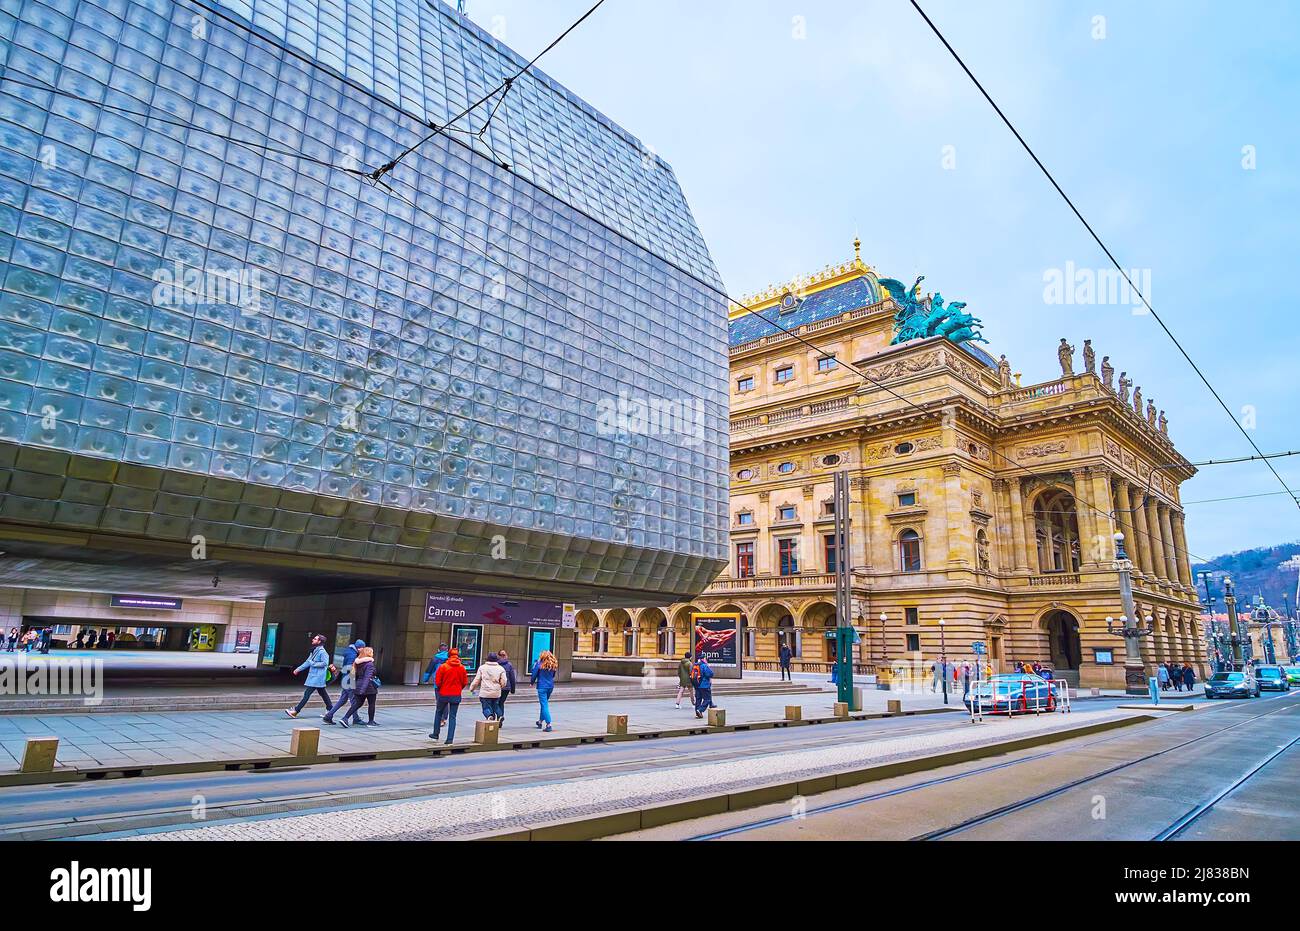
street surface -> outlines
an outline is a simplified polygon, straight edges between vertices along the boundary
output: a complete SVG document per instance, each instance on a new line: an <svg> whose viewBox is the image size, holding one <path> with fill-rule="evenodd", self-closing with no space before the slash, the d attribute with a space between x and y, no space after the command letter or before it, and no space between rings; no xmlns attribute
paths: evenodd
<svg viewBox="0 0 1300 931"><path fill-rule="evenodd" d="M968 840L1300 840L1300 804L1294 788L1300 783L1300 693L1290 692L1249 700L1200 703L1195 710L1111 733L804 798L799 806L783 803L622 835L620 839L765 840L863 840L949 839Z"/></svg>

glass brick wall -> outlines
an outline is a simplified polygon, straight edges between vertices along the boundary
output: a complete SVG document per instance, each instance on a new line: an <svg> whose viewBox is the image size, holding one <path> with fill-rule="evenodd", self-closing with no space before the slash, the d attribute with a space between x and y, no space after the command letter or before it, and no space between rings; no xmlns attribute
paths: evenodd
<svg viewBox="0 0 1300 931"><path fill-rule="evenodd" d="M726 318L716 273L671 170L623 131L541 74L518 82L484 136L448 133L424 145L376 186L361 175L430 132L424 121L446 119L523 61L454 13L412 0L200 4L154 0L0 0L0 441L461 519L469 526L533 531L547 548L563 537L623 544L648 567L683 556L706 583L726 556ZM662 404L673 416L608 416ZM654 587L651 568L632 574Z"/></svg>

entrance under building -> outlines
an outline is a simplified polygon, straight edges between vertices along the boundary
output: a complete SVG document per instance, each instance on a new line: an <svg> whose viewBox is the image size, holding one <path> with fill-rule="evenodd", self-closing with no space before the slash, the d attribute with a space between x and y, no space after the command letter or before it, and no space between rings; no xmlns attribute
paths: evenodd
<svg viewBox="0 0 1300 931"><path fill-rule="evenodd" d="M1082 653L1078 621L1070 612L1057 610L1049 614L1045 620L1048 635L1051 660L1054 670L1079 670Z"/></svg>

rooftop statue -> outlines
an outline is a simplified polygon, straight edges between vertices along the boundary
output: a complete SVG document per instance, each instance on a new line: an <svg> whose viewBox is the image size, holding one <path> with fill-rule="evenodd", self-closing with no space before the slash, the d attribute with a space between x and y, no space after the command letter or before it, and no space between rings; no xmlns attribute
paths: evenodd
<svg viewBox="0 0 1300 931"><path fill-rule="evenodd" d="M893 279L880 279L880 283L900 307L894 318L895 334L891 344L896 345L913 340L941 336L955 344L966 342L988 342L979 334L983 324L979 319L963 312L966 304L960 301L945 306L941 293L922 300L920 289L924 276L920 276L909 290L901 281Z"/></svg>

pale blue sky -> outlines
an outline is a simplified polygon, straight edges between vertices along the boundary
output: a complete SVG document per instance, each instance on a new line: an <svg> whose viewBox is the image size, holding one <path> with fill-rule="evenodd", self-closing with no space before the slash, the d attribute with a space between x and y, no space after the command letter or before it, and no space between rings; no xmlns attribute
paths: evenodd
<svg viewBox="0 0 1300 931"><path fill-rule="evenodd" d="M1007 354L1028 385L1059 375L1054 347L1063 335L1079 348L1087 337L1168 413L1173 438L1192 461L1249 454L1248 445L1156 324L1125 306L1059 306L1044 303L1044 272L1057 267L1104 268L1106 259L906 0L612 0L543 62L544 69L637 136L673 165L730 292L736 296L849 257L855 231L862 236L864 258L882 274L911 282L916 275L984 320L990 351ZM1256 443L1266 452L1299 448L1294 270L1300 234L1300 7L1284 2L925 0L923 5L1127 268L1150 269L1151 301L1235 412L1254 406ZM1196 558L1300 538L1300 510L1284 495L1197 505L1203 499L1282 490L1262 463L1205 468L1186 488L1189 547ZM529 58L590 6L590 0L470 0L470 17ZM1300 457L1275 463L1292 488L1300 488ZM1243 169L1243 146L1256 152L1256 169ZM955 169L944 168L945 145L954 147ZM1104 16L1105 39L1095 39L1095 16ZM800 16L807 38L794 38Z"/></svg>

